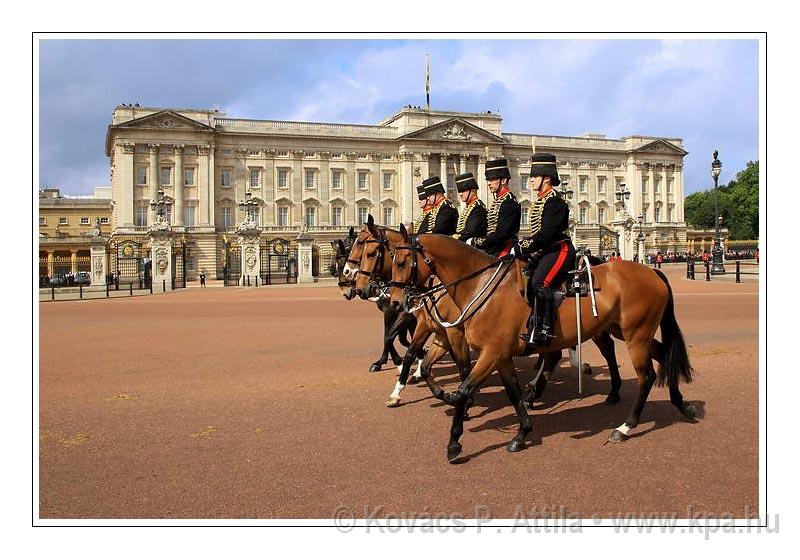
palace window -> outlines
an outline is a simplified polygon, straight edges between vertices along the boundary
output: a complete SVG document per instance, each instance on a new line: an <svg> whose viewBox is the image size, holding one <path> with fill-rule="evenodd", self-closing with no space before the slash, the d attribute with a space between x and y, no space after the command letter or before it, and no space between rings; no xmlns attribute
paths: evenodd
<svg viewBox="0 0 800 560"><path fill-rule="evenodd" d="M256 168L250 168L250 187L256 188L260 187L260 169Z"/></svg>
<svg viewBox="0 0 800 560"><path fill-rule="evenodd" d="M648 193L648 188L649 178L647 177L642 177L642 194L645 195Z"/></svg>
<svg viewBox="0 0 800 560"><path fill-rule="evenodd" d="M358 171L358 188L361 190L366 190L368 187L368 171Z"/></svg>
<svg viewBox="0 0 800 560"><path fill-rule="evenodd" d="M135 227L144 227L148 225L148 205L144 204L138 204L136 208L135 219Z"/></svg>
<svg viewBox="0 0 800 560"><path fill-rule="evenodd" d="M278 209L278 226L285 227L289 226L288 220L289 208L286 206L279 206Z"/></svg>
<svg viewBox="0 0 800 560"><path fill-rule="evenodd" d="M337 206L332 208L332 226L343 226L343 207Z"/></svg>
<svg viewBox="0 0 800 560"><path fill-rule="evenodd" d="M606 223L606 217L605 208L601 207L602 208L598 208L598 223L602 224Z"/></svg>
<svg viewBox="0 0 800 560"><path fill-rule="evenodd" d="M316 207L308 206L305 210L305 224L309 227L316 226Z"/></svg>
<svg viewBox="0 0 800 560"><path fill-rule="evenodd" d="M184 226L195 226L195 206L184 206Z"/></svg>
<svg viewBox="0 0 800 560"><path fill-rule="evenodd" d="M529 226L529 208L525 207L524 206L521 210L521 224L520 222L521 227L526 228Z"/></svg>
<svg viewBox="0 0 800 560"><path fill-rule="evenodd" d="M278 189L288 189L288 169L278 169Z"/></svg>
<svg viewBox="0 0 800 560"><path fill-rule="evenodd" d="M90 218L88 217L81 217L80 220L80 224L83 225L89 225L90 223Z"/></svg>
<svg viewBox="0 0 800 560"><path fill-rule="evenodd" d="M584 224L588 223L587 222L587 214L588 216L587 208L583 207L584 208L580 208L579 219L579 223Z"/></svg>
<svg viewBox="0 0 800 560"><path fill-rule="evenodd" d="M196 256L192 255L187 255L186 259L187 265L187 270L191 271L195 271L196 269Z"/></svg>
<svg viewBox="0 0 800 560"><path fill-rule="evenodd" d="M649 212L649 204L643 204L642 207L643 222L647 224Z"/></svg>
<svg viewBox="0 0 800 560"><path fill-rule="evenodd" d="M388 226L393 226L393 207L387 207L383 209L383 225Z"/></svg>
<svg viewBox="0 0 800 560"><path fill-rule="evenodd" d="M172 178L172 167L160 167L160 185L165 186L172 186L171 176Z"/></svg>
<svg viewBox="0 0 800 560"><path fill-rule="evenodd" d="M316 189L316 170L312 169L305 169L305 189Z"/></svg>
<svg viewBox="0 0 800 560"><path fill-rule="evenodd" d="M227 168L223 168L220 172L220 187L231 187L231 170Z"/></svg>
<svg viewBox="0 0 800 560"><path fill-rule="evenodd" d="M109 218L107 217L101 217L100 219L100 223L103 224L109 224Z"/></svg>
<svg viewBox="0 0 800 560"><path fill-rule="evenodd" d="M358 224L359 226L363 225L367 222L368 216L368 211L367 207L362 206L358 208Z"/></svg>
<svg viewBox="0 0 800 560"><path fill-rule="evenodd" d="M68 219L65 217L59 217L58 224L61 225L68 225Z"/></svg>
<svg viewBox="0 0 800 560"><path fill-rule="evenodd" d="M145 165L138 165L136 168L136 186L142 186L147 185L147 175L148 167Z"/></svg>
<svg viewBox="0 0 800 560"><path fill-rule="evenodd" d="M674 208L673 206L669 206L668 209L668 220L669 222L673 222L675 221L674 216Z"/></svg>
<svg viewBox="0 0 800 560"><path fill-rule="evenodd" d="M606 177L598 177L597 179L598 189L598 193L601 194L605 194L606 192Z"/></svg>
<svg viewBox="0 0 800 560"><path fill-rule="evenodd" d="M582 175L579 179L579 192L582 193L586 193L587 191L588 177Z"/></svg>
<svg viewBox="0 0 800 560"><path fill-rule="evenodd" d="M660 194L661 190L661 180L660 178L655 180L655 188L654 193L656 194Z"/></svg>
<svg viewBox="0 0 800 560"><path fill-rule="evenodd" d="M667 194L672 194L673 192L673 186L674 180L671 178L667 180Z"/></svg>
<svg viewBox="0 0 800 560"><path fill-rule="evenodd" d="M521 174L520 177L520 191L523 192L528 192L530 189L529 179L529 175L527 174ZM527 222L523 219L523 223Z"/></svg>
<svg viewBox="0 0 800 560"><path fill-rule="evenodd" d="M654 222L660 222L661 214L661 208L657 206L654 210Z"/></svg>
<svg viewBox="0 0 800 560"><path fill-rule="evenodd" d="M40 216L39 219L39 224L40 226L44 226L47 225L47 221L46 217L42 216Z"/></svg>
<svg viewBox="0 0 800 560"><path fill-rule="evenodd" d="M233 213L231 207L222 207L220 212L221 224L222 228L229 228L233 226Z"/></svg>
<svg viewBox="0 0 800 560"><path fill-rule="evenodd" d="M184 170L184 186L189 187L195 187L195 168L191 167L185 167Z"/></svg>
<svg viewBox="0 0 800 560"><path fill-rule="evenodd" d="M167 223L172 224L172 206L171 204L166 206L165 215L165 219Z"/></svg>
<svg viewBox="0 0 800 560"><path fill-rule="evenodd" d="M388 190L392 189L392 173L388 172L384 172L383 175L383 189Z"/></svg>
<svg viewBox="0 0 800 560"><path fill-rule="evenodd" d="M331 175L332 181L332 188L337 190L342 188L342 170L334 170Z"/></svg>

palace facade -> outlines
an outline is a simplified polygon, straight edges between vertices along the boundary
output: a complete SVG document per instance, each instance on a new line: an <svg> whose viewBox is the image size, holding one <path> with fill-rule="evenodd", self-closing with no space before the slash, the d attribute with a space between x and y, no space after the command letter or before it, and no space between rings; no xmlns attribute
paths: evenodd
<svg viewBox="0 0 800 560"><path fill-rule="evenodd" d="M512 175L511 187L523 206L522 231L528 228L528 211L532 195L528 187L529 160L534 151L556 154L563 186L572 191L573 240L600 255L616 251L629 259L639 250L637 239L642 232L645 252L685 251L683 156L682 139L633 136L613 140L598 133L569 137L503 131L499 114L431 111L408 106L375 125L236 119L215 110L148 108L123 105L115 108L107 134L106 153L110 160L113 208L111 221L112 239L141 237L143 244L154 217L150 204L160 197L168 203L167 220L176 239L190 248L186 264L190 279L201 271L222 276L226 249L245 217L246 199L265 242L279 237L293 242L302 231L314 240L314 272L325 274L332 250L328 241L345 236L350 226L359 226L371 213L378 223L395 227L412 221L419 213L414 187L431 175L438 175L448 184L448 195L459 208L453 177L462 172L473 171L480 185L482 200L491 202L484 178L485 161L499 157L508 158Z"/></svg>

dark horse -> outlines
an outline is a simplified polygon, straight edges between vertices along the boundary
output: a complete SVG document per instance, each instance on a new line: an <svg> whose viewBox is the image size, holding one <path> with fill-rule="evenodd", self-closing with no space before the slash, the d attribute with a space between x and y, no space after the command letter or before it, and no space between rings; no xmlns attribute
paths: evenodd
<svg viewBox="0 0 800 560"><path fill-rule="evenodd" d="M404 245L396 247L393 260L392 301L401 307L409 304L409 291L413 300L427 289L427 279L435 273L467 319L464 323L468 345L481 352L467 379L461 383L457 392L442 394L442 400L455 407L447 453L448 461L454 461L461 452L465 405L475 390L495 371L499 372L508 397L519 418L519 430L506 448L512 453L526 448L526 438L533 427L523 402L512 359L523 352L525 345L518 335L525 332L530 307L520 292L517 277L509 273L516 264L508 259L497 261L484 253L449 237L429 234L409 236L401 225ZM692 370L683 338L675 317L672 290L664 274L636 263L617 261L595 267L597 317L593 316L591 305L581 306L582 336L590 339L607 330L625 341L639 384L638 397L625 421L609 435L609 442L619 442L627 439L629 431L637 426L643 408L653 384L668 384L671 401L688 420L695 421L696 412L693 406L684 402L678 380L691 381ZM540 354L573 346L578 342L575 301L570 297L559 306L554 339L549 347L536 349ZM652 363L654 358L661 366L657 374ZM654 340L660 326L662 341Z"/></svg>
<svg viewBox="0 0 800 560"><path fill-rule="evenodd" d="M401 366L402 360L394 345L394 341L398 340L404 346L408 347L410 343L408 338L415 328L413 315L409 318L409 314L390 307L388 297L377 298L376 304L384 318L384 343L382 353L378 360L370 365L369 371L374 372L380 371L387 362L390 355L395 366ZM331 245L335 252L335 260L331 263L330 274L338 277L338 286L344 298L349 301L356 297L355 284L355 279L347 276L346 271L349 259L356 263L355 258L351 256L351 252L359 247L358 251L363 250L363 244L356 244L359 238L351 226L347 239L332 241Z"/></svg>

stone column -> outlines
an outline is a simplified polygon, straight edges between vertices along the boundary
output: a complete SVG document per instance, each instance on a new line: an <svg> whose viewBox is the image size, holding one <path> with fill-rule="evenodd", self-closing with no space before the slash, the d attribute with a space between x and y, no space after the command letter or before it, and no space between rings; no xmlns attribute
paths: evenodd
<svg viewBox="0 0 800 560"><path fill-rule="evenodd" d="M159 163L158 158L160 146L159 144L149 144L149 176L148 180L149 182L150 202L155 201L158 197L157 192L159 188Z"/></svg>
<svg viewBox="0 0 800 560"><path fill-rule="evenodd" d="M73 274L77 272L77 252L79 252L75 249L71 249L70 251L71 255L71 271Z"/></svg>
<svg viewBox="0 0 800 560"><path fill-rule="evenodd" d="M98 237L93 237L91 242L90 251L91 275L91 285L105 285L105 276L107 272L105 269L106 257L106 244L105 239Z"/></svg>
<svg viewBox="0 0 800 560"><path fill-rule="evenodd" d="M440 156L440 171L439 176L446 190L447 172L447 162L449 154L447 153L441 153Z"/></svg>
<svg viewBox="0 0 800 560"><path fill-rule="evenodd" d="M459 174L463 174L466 173L466 167L467 159L469 158L469 154L460 154L459 159Z"/></svg>
<svg viewBox="0 0 800 560"><path fill-rule="evenodd" d="M124 142L119 144L117 152L118 162L115 166L114 176L113 181L117 183L117 197L115 200L115 209L117 216L117 227L134 227L134 172L133 161L135 150L135 143Z"/></svg>
<svg viewBox="0 0 800 560"><path fill-rule="evenodd" d="M398 189L399 193L400 210L399 223L408 223L413 221L415 193L413 172L414 164L414 154L410 152L402 152L400 155L400 168Z"/></svg>
<svg viewBox="0 0 800 560"><path fill-rule="evenodd" d="M215 144L208 145L207 172L207 200L208 222L209 225L216 225L215 210L216 201L215 186L216 173L215 162Z"/></svg>
<svg viewBox="0 0 800 560"><path fill-rule="evenodd" d="M175 177L174 196L175 200L174 219L174 223L179 226L184 226L184 198L183 194L184 190L183 169L183 157L184 145L174 145L175 163Z"/></svg>
<svg viewBox="0 0 800 560"><path fill-rule="evenodd" d="M485 169L487 158L485 155L478 155L478 177L476 177L479 187L479 198L487 204L488 198L488 187L485 178Z"/></svg>
<svg viewBox="0 0 800 560"><path fill-rule="evenodd" d="M172 265L173 243L170 229L162 224L160 228L157 224L150 231L153 292L158 293L172 290Z"/></svg>
<svg viewBox="0 0 800 560"><path fill-rule="evenodd" d="M243 224L237 231L240 245L241 271L240 286L246 286L249 277L250 286L255 286L261 269L260 258L260 229L252 224Z"/></svg>
<svg viewBox="0 0 800 560"><path fill-rule="evenodd" d="M52 277L54 273L54 266L55 254L53 250L47 250L47 259L48 277Z"/></svg>
<svg viewBox="0 0 800 560"><path fill-rule="evenodd" d="M297 238L298 244L298 283L314 283L312 267L312 260L313 256L312 249L312 238L307 232L303 231Z"/></svg>

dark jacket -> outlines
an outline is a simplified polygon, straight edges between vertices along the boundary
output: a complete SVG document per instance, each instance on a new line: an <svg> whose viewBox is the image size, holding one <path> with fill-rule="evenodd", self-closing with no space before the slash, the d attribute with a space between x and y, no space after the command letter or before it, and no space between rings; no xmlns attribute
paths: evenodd
<svg viewBox="0 0 800 560"><path fill-rule="evenodd" d="M556 191L552 190L546 196L534 200L530 210L532 235L523 239L520 243L523 253L528 254L542 250L547 250L559 241L569 240L569 208L566 202L560 197Z"/></svg>
<svg viewBox="0 0 800 560"><path fill-rule="evenodd" d="M452 235L455 231L458 218L458 212L450 201L445 198L437 206L430 210L422 222L417 233L421 234L430 233L437 234Z"/></svg>
<svg viewBox="0 0 800 560"><path fill-rule="evenodd" d="M518 233L520 228L521 208L514 195L510 191L494 201L488 212L488 226L486 236L474 239L474 246L496 256L503 251L508 242L516 242Z"/></svg>
<svg viewBox="0 0 800 560"><path fill-rule="evenodd" d="M465 243L470 238L486 237L488 225L488 212L485 205L480 199L476 199L475 201L465 208L459 216L454 237Z"/></svg>

